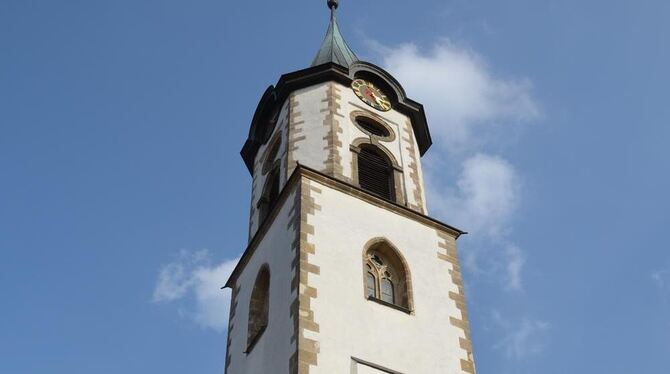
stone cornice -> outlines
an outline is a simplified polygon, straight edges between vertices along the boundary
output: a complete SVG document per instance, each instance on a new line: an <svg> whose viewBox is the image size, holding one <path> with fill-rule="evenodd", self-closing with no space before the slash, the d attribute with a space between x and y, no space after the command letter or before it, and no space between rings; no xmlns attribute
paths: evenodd
<svg viewBox="0 0 670 374"><path fill-rule="evenodd" d="M276 218L290 194L298 188L302 179L306 178L369 203L425 225L448 233L457 239L466 232L408 208L376 196L358 187L305 166L298 164L288 181L282 190L274 207L251 240L238 263L223 288L232 288L239 274L244 268Z"/></svg>
<svg viewBox="0 0 670 374"><path fill-rule="evenodd" d="M371 63L359 61L352 64L349 69L334 63L328 63L282 75L275 86L269 86L262 97L254 114L247 139L240 153L249 171L253 173L254 159L259 148L267 139L267 135L275 125L274 120L277 109L289 96L294 91L321 83L332 81L348 86L354 78L360 77L373 80L387 91L395 109L408 116L411 120L413 131L416 138L421 156L433 145L423 106L419 103L408 98L399 82L383 69Z"/></svg>
<svg viewBox="0 0 670 374"><path fill-rule="evenodd" d="M342 181L300 164L300 171L303 176L337 190L356 197L371 204L385 209L433 228L448 232L456 238L468 233L452 226L408 208L402 205L386 200L368 192L355 185Z"/></svg>

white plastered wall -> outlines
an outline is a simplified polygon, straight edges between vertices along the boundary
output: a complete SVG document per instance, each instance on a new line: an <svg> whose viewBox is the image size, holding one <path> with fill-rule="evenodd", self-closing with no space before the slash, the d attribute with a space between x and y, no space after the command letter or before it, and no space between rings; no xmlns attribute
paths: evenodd
<svg viewBox="0 0 670 374"><path fill-rule="evenodd" d="M388 374L388 372L379 370L369 366L362 364L357 363L355 367L355 372L351 374Z"/></svg>
<svg viewBox="0 0 670 374"><path fill-rule="evenodd" d="M310 286L317 288L318 296L311 303L315 321L321 327L318 333L306 332L306 336L319 342L318 364L309 373L338 374L350 373L352 357L407 374L463 373L459 360L467 358L467 353L460 347L459 338L465 338L465 331L450 324L450 317L461 319L461 314L448 292L458 292L458 287L453 283L449 273L453 265L437 258L439 240L436 229L330 188L316 182L311 183L323 192L311 194L321 210L307 217L307 223L314 227L314 232L308 239L315 247L315 254L310 257L310 263L320 268L320 274L310 278ZM364 294L362 257L365 244L375 237L384 237L397 247L408 264L412 279L414 310L411 315L366 299Z"/></svg>
<svg viewBox="0 0 670 374"><path fill-rule="evenodd" d="M230 347L231 361L227 374L286 373L289 369L289 360L296 350L296 345L290 341L294 333L294 323L290 313L290 306L296 295L291 293L291 283L294 272L291 267L294 256L292 248L296 233L288 227L290 220L290 210L294 203L294 196L298 192L294 191L289 195L280 211L235 282L240 288L236 298L237 304L232 322L234 328L229 332L232 339ZM247 332L250 297L257 274L264 264L268 264L270 272L269 321L266 329L249 354L244 353L247 347Z"/></svg>
<svg viewBox="0 0 670 374"><path fill-rule="evenodd" d="M327 95L328 83L323 83L298 90L293 93L294 97L294 102L298 105L293 109L297 116L292 120L299 122L292 131L300 130L295 136L306 137L296 143L297 148L294 152L293 157L298 163L317 170L323 170L326 161L328 157L327 140L324 138L328 135L329 128L324 124L328 111Z"/></svg>

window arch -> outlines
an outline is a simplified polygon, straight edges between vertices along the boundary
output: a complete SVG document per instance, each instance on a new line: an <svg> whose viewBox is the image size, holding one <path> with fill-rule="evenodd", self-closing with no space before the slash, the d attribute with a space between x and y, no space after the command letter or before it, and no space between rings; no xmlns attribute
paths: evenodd
<svg viewBox="0 0 670 374"><path fill-rule="evenodd" d="M362 145L360 151L357 156L358 160L358 181L361 188L385 199L395 201L395 192L394 171L392 163L384 153L375 146L371 145Z"/></svg>
<svg viewBox="0 0 670 374"><path fill-rule="evenodd" d="M270 273L266 265L261 268L257 276L251 295L249 307L247 350L248 353L253 347L265 330L268 324Z"/></svg>
<svg viewBox="0 0 670 374"><path fill-rule="evenodd" d="M267 176L264 188L258 204L259 212L259 224L263 223L276 204L279 194L279 182L280 168L277 164Z"/></svg>
<svg viewBox="0 0 670 374"><path fill-rule="evenodd" d="M267 174L276 164L276 159L280 149L281 145L281 132L279 132L275 138L268 146L264 157L262 169L263 174Z"/></svg>
<svg viewBox="0 0 670 374"><path fill-rule="evenodd" d="M373 239L366 248L364 252L364 264L365 286L366 298L400 307L406 311L412 310L411 281L409 271L404 260L396 249L389 242L384 239Z"/></svg>

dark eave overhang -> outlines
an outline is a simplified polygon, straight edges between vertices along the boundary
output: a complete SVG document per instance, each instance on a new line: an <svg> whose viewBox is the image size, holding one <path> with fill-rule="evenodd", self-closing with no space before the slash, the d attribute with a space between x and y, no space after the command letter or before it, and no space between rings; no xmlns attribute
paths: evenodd
<svg viewBox="0 0 670 374"><path fill-rule="evenodd" d="M253 173L254 159L259 148L266 139L264 135L269 127L275 126L271 119L275 109L286 100L292 92L304 88L325 82L334 81L347 86L360 74L373 75L386 83L391 92L394 109L410 117L421 157L433 145L423 106L419 103L406 97L404 90L400 84L387 72L374 64L359 61L352 64L350 69L334 63L328 63L282 75L276 85L268 87L257 107L251 125L248 137L241 151L241 155L250 173Z"/></svg>

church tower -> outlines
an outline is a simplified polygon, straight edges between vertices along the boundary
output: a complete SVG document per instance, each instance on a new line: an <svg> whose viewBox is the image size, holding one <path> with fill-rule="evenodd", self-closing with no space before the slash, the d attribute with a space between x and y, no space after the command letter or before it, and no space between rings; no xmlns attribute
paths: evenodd
<svg viewBox="0 0 670 374"><path fill-rule="evenodd" d="M341 36L336 19L337 0L328 0L331 16L327 34L310 68L282 75L277 84L266 89L256 110L241 155L252 176L252 187L248 246L225 286L232 289L226 360L226 374L389 374L475 373L463 285L455 242L464 232L428 216L420 158L432 144L423 106L407 97L400 83L381 67L359 60Z"/></svg>

